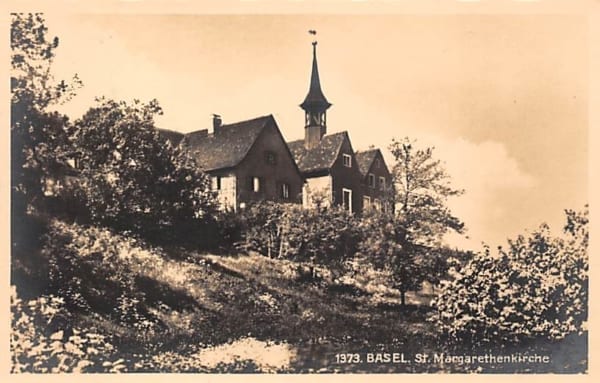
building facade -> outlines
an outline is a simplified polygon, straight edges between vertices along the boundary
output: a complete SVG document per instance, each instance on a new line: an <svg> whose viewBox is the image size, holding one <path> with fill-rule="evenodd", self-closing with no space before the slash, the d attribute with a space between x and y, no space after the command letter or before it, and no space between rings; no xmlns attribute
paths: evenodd
<svg viewBox="0 0 600 383"><path fill-rule="evenodd" d="M266 200L293 203L301 203L304 180L273 116L269 115L250 120L224 125L218 115L213 118L213 132L206 129L188 133L182 137L180 144L187 148L202 169L210 175L212 188L217 194L222 207L236 211L253 201Z"/></svg>
<svg viewBox="0 0 600 383"><path fill-rule="evenodd" d="M358 165L362 178L361 182L362 188L363 208L367 208L371 207L377 209L382 209L386 211L393 208L390 197L393 190L393 185L392 176L385 162L382 154L379 149L370 149L365 151L360 151L355 153Z"/></svg>
<svg viewBox="0 0 600 383"><path fill-rule="evenodd" d="M308 93L300 106L304 112L304 139L286 143L274 118L270 115L231 124L222 124L220 116L214 115L212 131L205 129L185 134L164 130L160 133L174 144L186 147L202 169L211 176L213 190L217 191L222 208L237 211L251 201L266 200L281 202L302 203L306 208L320 204L328 206L340 206L351 212L361 213L363 206L385 207L384 200L392 185L392 178L379 148L355 153L348 131L327 134L327 110L332 106L322 91L319 75L315 40L312 44L312 66Z"/></svg>

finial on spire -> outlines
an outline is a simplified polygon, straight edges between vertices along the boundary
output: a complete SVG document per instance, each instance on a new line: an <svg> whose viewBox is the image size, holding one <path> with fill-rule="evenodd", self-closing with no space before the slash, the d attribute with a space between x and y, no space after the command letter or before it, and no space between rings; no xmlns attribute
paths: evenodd
<svg viewBox="0 0 600 383"><path fill-rule="evenodd" d="M305 110L309 109L319 111L324 111L331 106L323 94L321 88L318 70L316 52L317 41L312 41L313 49L313 57L312 68L309 91L304 101L300 106ZM310 29L308 34L316 35L316 30Z"/></svg>
<svg viewBox="0 0 600 383"><path fill-rule="evenodd" d="M312 29L308 31L309 34L314 35L316 36L317 32L316 30L312 30ZM316 40L312 42L313 47L315 47L317 45L317 41Z"/></svg>

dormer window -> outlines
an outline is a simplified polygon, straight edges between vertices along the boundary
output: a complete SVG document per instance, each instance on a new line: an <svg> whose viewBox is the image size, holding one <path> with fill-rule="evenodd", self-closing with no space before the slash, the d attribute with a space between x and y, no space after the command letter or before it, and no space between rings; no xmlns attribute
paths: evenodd
<svg viewBox="0 0 600 383"><path fill-rule="evenodd" d="M351 156L347 154L343 154L343 165L350 168L352 165Z"/></svg>

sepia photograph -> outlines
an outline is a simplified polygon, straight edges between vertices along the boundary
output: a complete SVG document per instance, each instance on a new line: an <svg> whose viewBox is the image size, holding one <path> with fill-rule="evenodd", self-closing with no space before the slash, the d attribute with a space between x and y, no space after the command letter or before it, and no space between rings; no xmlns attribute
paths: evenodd
<svg viewBox="0 0 600 383"><path fill-rule="evenodd" d="M300 7L303 1L288 2L293 11L262 8L259 2L228 2L229 7L151 8L142 2L125 2L113 8L8 8L5 36L10 36L10 104L9 205L10 281L9 369L12 376L23 373L378 374L589 374L589 184L592 21L585 12L563 10L551 12L483 11L457 12L411 11L389 3L384 10L364 2L319 2L319 11Z"/></svg>

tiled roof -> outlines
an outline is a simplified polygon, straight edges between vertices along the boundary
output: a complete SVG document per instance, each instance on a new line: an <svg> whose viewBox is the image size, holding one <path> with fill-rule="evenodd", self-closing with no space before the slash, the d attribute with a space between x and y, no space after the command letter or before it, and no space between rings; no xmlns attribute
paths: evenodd
<svg viewBox="0 0 600 383"><path fill-rule="evenodd" d="M362 175L366 176L376 156L380 149L370 149L370 150L355 152L355 156L358 167Z"/></svg>
<svg viewBox="0 0 600 383"><path fill-rule="evenodd" d="M244 158L262 131L269 121L273 120L273 115L268 115L245 121L229 124L225 124L221 126L216 134L209 134L206 129L193 132L186 134L182 142L184 146L188 147L194 155L200 166L206 171L214 170L233 167L239 164Z"/></svg>
<svg viewBox="0 0 600 383"><path fill-rule="evenodd" d="M184 134L179 132L174 131L165 129L157 129L159 133L160 136L170 141L173 147L177 146L180 143L184 136Z"/></svg>
<svg viewBox="0 0 600 383"><path fill-rule="evenodd" d="M310 150L305 148L304 140L299 140L287 143L299 168L302 173L307 173L330 169L333 165L337 157L343 142L348 138L347 132L341 132L324 136L318 146Z"/></svg>

